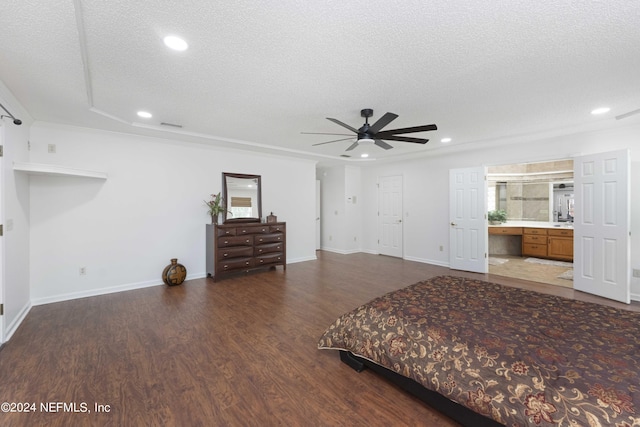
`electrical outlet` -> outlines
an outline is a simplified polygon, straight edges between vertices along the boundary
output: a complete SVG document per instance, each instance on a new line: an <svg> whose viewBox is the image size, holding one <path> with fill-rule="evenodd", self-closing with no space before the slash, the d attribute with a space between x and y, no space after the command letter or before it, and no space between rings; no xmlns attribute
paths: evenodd
<svg viewBox="0 0 640 427"><path fill-rule="evenodd" d="M48 153L56 153L56 145L54 144L48 144Z"/></svg>
<svg viewBox="0 0 640 427"><path fill-rule="evenodd" d="M79 275L86 275L86 267L80 267L79 270Z"/></svg>
<svg viewBox="0 0 640 427"><path fill-rule="evenodd" d="M640 269L633 269L632 272L633 277L640 278Z"/></svg>
<svg viewBox="0 0 640 427"><path fill-rule="evenodd" d="M443 249L443 245L440 245L439 247L439 251L441 251L442 253Z"/></svg>

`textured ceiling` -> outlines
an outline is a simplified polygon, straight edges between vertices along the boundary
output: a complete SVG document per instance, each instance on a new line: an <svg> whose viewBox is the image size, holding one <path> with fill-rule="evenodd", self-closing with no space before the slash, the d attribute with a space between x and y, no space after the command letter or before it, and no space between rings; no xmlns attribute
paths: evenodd
<svg viewBox="0 0 640 427"><path fill-rule="evenodd" d="M338 158L353 141L344 141L318 146L312 144L339 138L328 135L305 135L300 132L346 133L344 129L325 119L330 116L357 128L364 124L360 109L373 108L372 122L388 111L400 115L388 129L436 123L440 130L412 135L431 139L427 146L392 141L393 149L367 148L373 159L396 159L447 150L480 147L484 144L516 144L545 136L638 123L640 114L618 121L614 117L640 108L640 0L582 1L391 1L373 0L331 1L276 0L219 2L207 0L178 1L82 0L8 0L0 13L0 78L35 119L265 151L278 151L328 161ZM169 51L161 41L166 34L181 35L191 46L184 52ZM612 110L603 116L592 116L589 111L604 104ZM135 116L138 109L152 112L154 117L146 121ZM347 153L358 159L365 146ZM163 122L182 125L181 129L159 125ZM448 145L440 142L445 136L453 139Z"/></svg>

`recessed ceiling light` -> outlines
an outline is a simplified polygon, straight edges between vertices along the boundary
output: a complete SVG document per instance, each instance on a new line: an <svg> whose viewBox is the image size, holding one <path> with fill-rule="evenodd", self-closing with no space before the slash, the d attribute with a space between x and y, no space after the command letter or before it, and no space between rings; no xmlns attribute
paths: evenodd
<svg viewBox="0 0 640 427"><path fill-rule="evenodd" d="M608 107L602 107L592 110L591 113L593 115L598 115L606 113L610 111L610 108Z"/></svg>
<svg viewBox="0 0 640 427"><path fill-rule="evenodd" d="M188 47L188 45L186 41L179 37L175 36L166 36L163 40L166 46L174 50L181 51L185 51Z"/></svg>
<svg viewBox="0 0 640 427"><path fill-rule="evenodd" d="M365 158L369 157L369 154L365 153L362 153L361 156L361 158Z"/></svg>
<svg viewBox="0 0 640 427"><path fill-rule="evenodd" d="M144 118L151 118L152 116L152 114L148 112L144 111L138 111L137 114L139 117Z"/></svg>
<svg viewBox="0 0 640 427"><path fill-rule="evenodd" d="M443 143L447 143L451 142L452 139L447 137L448 138L442 138L441 141Z"/></svg>

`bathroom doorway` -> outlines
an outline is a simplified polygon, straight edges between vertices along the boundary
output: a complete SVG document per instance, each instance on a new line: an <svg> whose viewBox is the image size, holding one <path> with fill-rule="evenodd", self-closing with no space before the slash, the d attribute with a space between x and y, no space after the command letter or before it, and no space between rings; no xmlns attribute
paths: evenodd
<svg viewBox="0 0 640 427"><path fill-rule="evenodd" d="M506 221L489 225L489 273L571 288L573 287L573 224L574 206L573 183L573 159L543 162L513 164L488 167L488 196L487 205L489 211L501 211L506 214Z"/></svg>

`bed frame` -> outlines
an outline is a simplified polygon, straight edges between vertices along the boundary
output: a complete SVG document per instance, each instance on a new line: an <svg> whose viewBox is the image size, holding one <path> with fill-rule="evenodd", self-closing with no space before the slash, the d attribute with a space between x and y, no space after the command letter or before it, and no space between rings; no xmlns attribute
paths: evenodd
<svg viewBox="0 0 640 427"><path fill-rule="evenodd" d="M356 371L360 372L368 368L392 383L416 397L428 405L449 417L464 426L473 427L504 427L503 425L452 401L438 393L428 389L411 379L385 368L370 361L359 357L348 351L340 350L340 360Z"/></svg>

